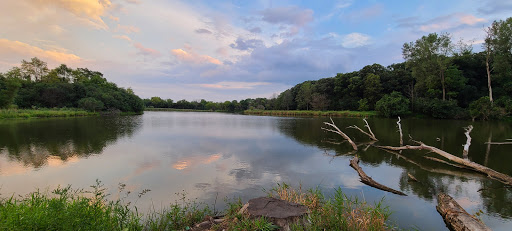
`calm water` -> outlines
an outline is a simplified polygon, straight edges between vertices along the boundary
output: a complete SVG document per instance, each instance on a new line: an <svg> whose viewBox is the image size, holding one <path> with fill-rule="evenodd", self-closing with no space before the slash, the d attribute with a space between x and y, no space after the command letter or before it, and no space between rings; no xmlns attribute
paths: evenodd
<svg viewBox="0 0 512 231"><path fill-rule="evenodd" d="M269 189L279 182L286 182L295 186L302 184L304 188L320 187L326 195L332 193L334 188L341 187L345 193L357 196L371 203L384 199L393 212L391 219L402 228L419 228L423 230L442 230L446 228L435 208L436 203L435 194L440 191L449 192L471 215L480 210L485 213L479 217L494 230L512 230L512 189L504 189L502 184L478 174L442 165L423 158L424 151L404 151L401 158L372 147L358 152L361 167L378 182L403 191L410 196L403 197L371 188L359 182L358 175L349 165L351 145L335 143L342 141L338 135L323 132L320 128L325 118L294 118L249 116L217 113L147 112L141 116L110 118L97 117L85 118L20 120L0 120L0 192L3 196L28 193L37 189L49 189L70 184L76 188L87 188L99 179L109 188L113 198L124 197L117 189L120 182L126 184L126 191L134 192L125 198L143 211L153 207L157 210L179 198L178 194L185 192L189 198L216 205L217 209L225 207L224 198L240 197L245 201L251 198L265 195L264 189ZM460 156L466 139L463 128L471 123L474 127L469 155L469 159L512 176L512 145L486 145L487 140L504 141L512 136L512 123L494 123L407 119L402 121L405 138L410 134L413 138ZM398 146L396 120L372 118L368 121L379 140L377 144ZM353 124L363 127L364 123L361 119L335 119L336 124L358 143L368 142L368 138L346 127ZM413 174L421 183L408 182L407 172ZM149 193L138 199L137 193L145 189L151 189Z"/></svg>

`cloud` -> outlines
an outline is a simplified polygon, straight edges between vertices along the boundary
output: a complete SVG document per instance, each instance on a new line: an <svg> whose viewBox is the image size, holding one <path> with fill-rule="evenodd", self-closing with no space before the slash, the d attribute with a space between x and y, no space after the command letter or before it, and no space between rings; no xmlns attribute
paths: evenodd
<svg viewBox="0 0 512 231"><path fill-rule="evenodd" d="M369 45L371 42L371 37L368 35L360 33L351 33L342 37L342 45L345 47L350 48L354 48Z"/></svg>
<svg viewBox="0 0 512 231"><path fill-rule="evenodd" d="M209 30L202 28L195 30L196 33L201 34L211 34L213 33Z"/></svg>
<svg viewBox="0 0 512 231"><path fill-rule="evenodd" d="M106 15L108 10L113 6L110 0L51 0L28 0L32 3L40 7L55 7L63 9L71 13L80 18L84 19L89 24L98 29L109 29L101 17Z"/></svg>
<svg viewBox="0 0 512 231"><path fill-rule="evenodd" d="M209 63L218 65L222 65L222 62L219 60L207 55L201 55L193 52L188 49L189 51L188 52L182 49L174 49L170 52L180 61L193 64L200 64L198 65L205 64L209 64Z"/></svg>
<svg viewBox="0 0 512 231"><path fill-rule="evenodd" d="M128 34L135 33L139 33L140 31L140 29L139 28L134 26L122 25L118 24L116 30L115 28L115 32L119 32L120 31Z"/></svg>
<svg viewBox="0 0 512 231"><path fill-rule="evenodd" d="M140 43L136 43L132 45L138 50L137 54L147 56L151 56L156 57L161 55L162 54L158 51L150 48L145 47L141 44Z"/></svg>
<svg viewBox="0 0 512 231"><path fill-rule="evenodd" d="M130 42L132 42L132 39L129 37L125 35L114 35L111 37L123 40Z"/></svg>
<svg viewBox="0 0 512 231"><path fill-rule="evenodd" d="M252 89L257 86L261 86L270 85L270 83L266 82L232 82L222 81L224 82L220 82L212 84L198 84L198 86L205 88L224 89Z"/></svg>
<svg viewBox="0 0 512 231"><path fill-rule="evenodd" d="M384 10L384 6L381 4L374 4L374 5L358 10L352 12L346 16L347 19L351 21L356 21L356 22L365 20L369 20L373 18L381 15Z"/></svg>
<svg viewBox="0 0 512 231"><path fill-rule="evenodd" d="M253 49L259 47L264 46L264 44L262 40L255 39L243 40L242 38L238 38L235 42L235 43L230 44L230 47L234 49L245 51L246 50Z"/></svg>
<svg viewBox="0 0 512 231"><path fill-rule="evenodd" d="M501 0L489 0L485 1L481 1L482 5L478 10L479 13L484 14L491 14L506 13L510 13L511 10L512 12L512 3L511 1Z"/></svg>
<svg viewBox="0 0 512 231"><path fill-rule="evenodd" d="M352 5L353 1L354 0L339 0L335 5L335 9L339 9L346 8Z"/></svg>
<svg viewBox="0 0 512 231"><path fill-rule="evenodd" d="M77 55L66 52L66 50L61 48L59 49L45 50L38 47L34 46L18 41L12 41L5 39L0 39L0 55L5 63L9 63L12 65L17 65L23 59L29 59L33 57L37 57L44 61L48 62L50 64L56 65L64 63L66 64L70 64L77 63L83 60Z"/></svg>
<svg viewBox="0 0 512 231"><path fill-rule="evenodd" d="M412 28L424 32L436 32L448 30L456 28L465 25L472 26L488 21L483 18L478 18L473 15L464 13L454 13L448 15L440 16L425 22L418 22L418 17L411 17L397 20L399 27Z"/></svg>
<svg viewBox="0 0 512 231"><path fill-rule="evenodd" d="M289 7L267 8L259 13L263 16L262 20L269 23L274 24L282 24L291 25L299 27L302 27L313 20L313 11L310 9L302 9L296 6L287 6Z"/></svg>
<svg viewBox="0 0 512 231"><path fill-rule="evenodd" d="M248 30L252 33L254 33L258 34L262 32L262 29L259 27L255 27Z"/></svg>

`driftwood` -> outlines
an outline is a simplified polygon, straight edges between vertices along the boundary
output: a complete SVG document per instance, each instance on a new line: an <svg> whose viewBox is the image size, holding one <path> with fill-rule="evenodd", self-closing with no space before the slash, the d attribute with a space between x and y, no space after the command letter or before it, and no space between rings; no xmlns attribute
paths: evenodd
<svg viewBox="0 0 512 231"><path fill-rule="evenodd" d="M464 146L463 153L463 157L466 159L468 159L469 148L471 144L471 140L470 132L472 131L473 127L474 126L470 125L469 126L465 128L465 136L467 137L467 141L465 145Z"/></svg>
<svg viewBox="0 0 512 231"><path fill-rule="evenodd" d="M355 157L350 160L350 166L355 169L358 173L360 177L360 181L365 184L375 188L380 189L384 191L390 192L398 195L407 196L406 194L400 191L398 191L383 185L375 181L365 173L359 165L358 166L359 161L358 157Z"/></svg>
<svg viewBox="0 0 512 231"><path fill-rule="evenodd" d="M397 124L399 129L400 139L400 146L403 146L403 136L401 124L401 119L399 115L398 118Z"/></svg>
<svg viewBox="0 0 512 231"><path fill-rule="evenodd" d="M507 145L512 144L512 142L485 142L485 144L498 145Z"/></svg>
<svg viewBox="0 0 512 231"><path fill-rule="evenodd" d="M451 230L457 231L483 230L492 230L489 228L479 220L465 211L453 198L446 194L441 193L437 195L438 204L436 207L437 210L443 218L447 226Z"/></svg>
<svg viewBox="0 0 512 231"><path fill-rule="evenodd" d="M419 182L412 174L408 173L407 174L408 176L411 181Z"/></svg>
<svg viewBox="0 0 512 231"><path fill-rule="evenodd" d="M329 126L330 126L335 129L335 130L327 128L323 128L323 127L320 129L327 131L339 134L340 135L351 144L354 150L358 150L357 145L344 133L335 125L332 119L333 118L330 118L331 122L332 123L326 122L323 123Z"/></svg>
<svg viewBox="0 0 512 231"><path fill-rule="evenodd" d="M363 121L364 121L366 125L364 127L368 128L369 132L369 133L363 130L356 125L353 125L346 128L351 128L359 130L360 132L366 135L371 139L374 141L378 141L378 140L372 131L367 121L365 120L367 119L363 119Z"/></svg>
<svg viewBox="0 0 512 231"><path fill-rule="evenodd" d="M384 149L396 151L405 150L427 150L435 153L440 155L449 160L461 165L468 167L472 170L485 174L489 177L497 180L503 183L508 185L512 185L512 177L476 163L469 160L463 159L453 155L435 147L427 145L418 141L414 141L420 145L414 146L408 145L400 147L384 146L376 146L376 147Z"/></svg>

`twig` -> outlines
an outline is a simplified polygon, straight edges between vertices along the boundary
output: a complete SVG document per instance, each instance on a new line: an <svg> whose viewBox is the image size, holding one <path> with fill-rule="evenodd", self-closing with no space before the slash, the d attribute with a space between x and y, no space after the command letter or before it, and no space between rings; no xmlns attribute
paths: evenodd
<svg viewBox="0 0 512 231"><path fill-rule="evenodd" d="M323 123L325 124L332 127L337 130L327 129L329 128L323 128L323 127L320 129L327 131L339 134L340 135L349 142L352 146L354 150L358 150L357 145L344 133L335 125L332 119L333 118L330 118L331 122L332 123L326 122Z"/></svg>

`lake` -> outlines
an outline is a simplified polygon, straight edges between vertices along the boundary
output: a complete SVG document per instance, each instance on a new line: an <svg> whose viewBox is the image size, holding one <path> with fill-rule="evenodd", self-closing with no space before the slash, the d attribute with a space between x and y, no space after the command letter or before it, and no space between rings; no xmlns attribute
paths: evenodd
<svg viewBox="0 0 512 231"><path fill-rule="evenodd" d="M319 188L328 196L339 186L347 195L356 196L372 204L383 199L392 212L391 220L401 228L418 228L424 230L446 230L445 224L435 208L437 192L446 192L453 197L471 214L483 211L479 218L494 230L510 230L512 226L512 189L483 175L441 164L424 158L425 155L439 157L424 151L403 151L401 157L365 144L370 140L357 130L345 128L355 124L363 129L364 123L361 118L335 118L334 122L359 144L363 144L358 152L363 170L376 181L404 192L409 196L400 196L378 190L360 183L356 171L349 166L349 161L353 156L351 146L338 135L320 130L327 118L305 118L271 117L201 112L146 112L140 116L65 118L0 121L0 192L2 196L23 195L38 189L52 189L70 184L75 188L89 188L98 178L108 188L112 199L124 198L143 212L151 208L158 210L180 198L184 192L188 198L207 203L219 210L226 205L225 198L241 198L245 203L248 199L266 195L266 191L281 182L305 188ZM503 141L512 138L512 124L508 122L480 122L424 119L402 119L405 142L409 136L461 157L466 138L463 127L473 125L472 140L468 159L512 176L512 145L486 145L486 141ZM379 141L375 144L399 146L399 135L395 119L371 118L367 120ZM409 182L407 173L414 175L421 183ZM126 184L124 191L118 192L119 183ZM145 189L151 190L139 198L137 194ZM133 192L126 197L126 191Z"/></svg>

